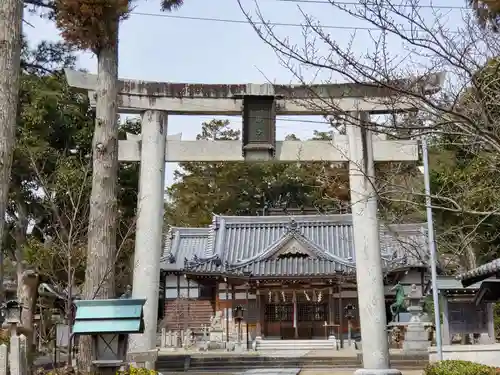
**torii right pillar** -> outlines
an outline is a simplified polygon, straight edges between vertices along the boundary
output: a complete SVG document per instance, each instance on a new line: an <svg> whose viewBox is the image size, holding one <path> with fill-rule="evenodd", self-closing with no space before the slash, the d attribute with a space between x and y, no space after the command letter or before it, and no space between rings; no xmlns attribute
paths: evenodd
<svg viewBox="0 0 500 375"><path fill-rule="evenodd" d="M365 112L357 112L352 114L351 122L347 126L347 131L349 142L349 178L351 197L351 206L354 234L355 259L357 274L358 301L362 341L362 347L363 369L356 370L355 375L401 375L401 371L390 368L388 341L386 331L387 323L385 305L382 263L380 246L377 198L374 179L375 175L372 132L363 125L369 120L369 114Z"/></svg>

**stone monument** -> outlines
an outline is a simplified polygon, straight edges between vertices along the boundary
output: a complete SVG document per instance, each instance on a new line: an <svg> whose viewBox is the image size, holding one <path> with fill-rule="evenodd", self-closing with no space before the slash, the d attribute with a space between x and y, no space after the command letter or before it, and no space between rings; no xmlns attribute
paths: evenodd
<svg viewBox="0 0 500 375"><path fill-rule="evenodd" d="M411 289L407 297L408 305L407 310L411 315L410 320L406 328L405 339L403 343L403 352L407 353L424 352L426 353L429 347L428 334L425 323L422 318L423 318L422 294L419 288L415 284L411 284Z"/></svg>

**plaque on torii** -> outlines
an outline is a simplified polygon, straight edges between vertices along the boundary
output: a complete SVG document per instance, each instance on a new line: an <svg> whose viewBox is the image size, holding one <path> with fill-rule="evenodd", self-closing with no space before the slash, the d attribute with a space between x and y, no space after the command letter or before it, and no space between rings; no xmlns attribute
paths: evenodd
<svg viewBox="0 0 500 375"><path fill-rule="evenodd" d="M275 96L269 95L245 95L243 98L243 109L242 150L244 159L248 161L266 161L274 159L276 150L276 105Z"/></svg>

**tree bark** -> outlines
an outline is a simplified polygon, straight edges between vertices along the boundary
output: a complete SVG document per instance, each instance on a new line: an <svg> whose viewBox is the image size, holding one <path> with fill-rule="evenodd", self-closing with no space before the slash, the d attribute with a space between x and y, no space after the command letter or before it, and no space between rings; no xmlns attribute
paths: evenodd
<svg viewBox="0 0 500 375"><path fill-rule="evenodd" d="M7 205L14 145L17 114L18 98L20 79L20 62L23 4L21 0L1 0L0 3L0 251L2 251L2 241L4 237L5 215ZM0 282L0 297L4 296L3 287L3 276Z"/></svg>
<svg viewBox="0 0 500 375"><path fill-rule="evenodd" d="M83 294L85 299L103 299L115 297L115 277L116 249L118 158L117 148L118 142L117 107L118 65L118 37L116 37L116 43L112 46L99 50L97 54L98 64L96 96L96 119L93 142L93 174L89 220L87 260L84 289ZM78 364L80 369L86 371L92 367L89 337L82 336L80 339ZM116 22L116 30L118 30L118 22Z"/></svg>
<svg viewBox="0 0 500 375"><path fill-rule="evenodd" d="M17 219L14 230L15 242L15 249L14 258L16 266L17 286L17 299L22 307L21 314L21 318L20 331L27 337L28 359L28 364L31 365L34 351L33 344L34 318L36 311L36 304L38 296L39 275L35 271L28 268L24 259L23 250L26 245L29 222L26 205L24 201L20 201L16 203Z"/></svg>
<svg viewBox="0 0 500 375"><path fill-rule="evenodd" d="M472 244L473 243L463 231L461 228L459 231L460 242L464 248L464 261L465 271L473 269L477 267L477 259L476 252Z"/></svg>
<svg viewBox="0 0 500 375"><path fill-rule="evenodd" d="M34 356L35 349L34 346L34 317L36 313L36 304L38 296L39 276L35 271L26 268L25 263L18 263L16 268L17 270L17 278L18 286L17 288L18 300L21 304L22 308L21 313L21 326L20 331L27 337L27 346L28 350L27 354L28 361L28 365L31 366Z"/></svg>

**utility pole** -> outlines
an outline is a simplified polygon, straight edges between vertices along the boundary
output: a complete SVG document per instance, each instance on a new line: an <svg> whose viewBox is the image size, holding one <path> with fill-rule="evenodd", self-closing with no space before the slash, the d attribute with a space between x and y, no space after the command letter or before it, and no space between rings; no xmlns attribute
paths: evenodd
<svg viewBox="0 0 500 375"><path fill-rule="evenodd" d="M429 163L427 141L425 137L422 140L422 146L423 168L426 202L426 208L428 232L428 243L430 255L430 259L431 277L435 323L436 343L437 352L439 361L443 360L440 316L439 299L437 283L437 265L436 267L437 260L434 236L433 218L431 196Z"/></svg>

